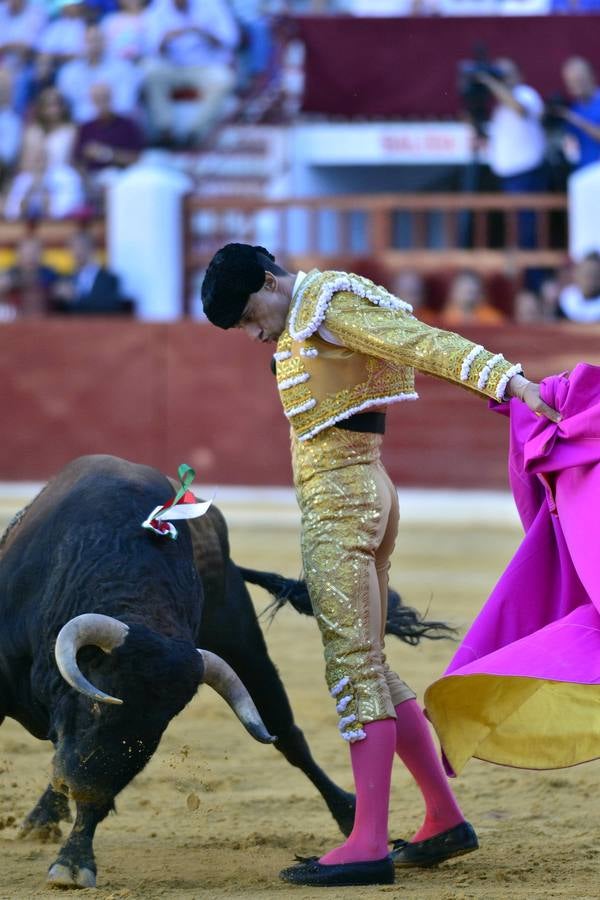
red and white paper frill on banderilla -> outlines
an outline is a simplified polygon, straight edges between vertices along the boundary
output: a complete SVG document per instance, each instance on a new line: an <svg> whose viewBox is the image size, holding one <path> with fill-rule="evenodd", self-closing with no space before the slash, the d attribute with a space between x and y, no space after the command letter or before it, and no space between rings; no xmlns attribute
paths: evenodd
<svg viewBox="0 0 600 900"><path fill-rule="evenodd" d="M189 488L195 477L195 471L189 465L183 464L179 466L178 473L181 487L170 501L163 505L157 506L142 523L142 527L148 529L161 536L167 536L174 540L178 538L178 532L172 522L178 520L184 520L196 518L205 514L210 507L213 501L199 501Z"/></svg>

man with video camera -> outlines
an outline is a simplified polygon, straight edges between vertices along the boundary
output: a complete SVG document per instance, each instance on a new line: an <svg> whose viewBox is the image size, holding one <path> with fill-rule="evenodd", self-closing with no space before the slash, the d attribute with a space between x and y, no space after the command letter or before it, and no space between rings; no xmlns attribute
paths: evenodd
<svg viewBox="0 0 600 900"><path fill-rule="evenodd" d="M503 58L496 61L492 67L483 67L473 74L473 78L486 87L496 101L489 123L488 138L488 159L490 167L500 182L502 191L508 193L537 193L547 191L548 181L545 163L546 137L542 122L544 111L543 100L535 89L524 83L519 69L513 60ZM518 215L518 243L521 248L533 248L536 244L534 212L523 210Z"/></svg>

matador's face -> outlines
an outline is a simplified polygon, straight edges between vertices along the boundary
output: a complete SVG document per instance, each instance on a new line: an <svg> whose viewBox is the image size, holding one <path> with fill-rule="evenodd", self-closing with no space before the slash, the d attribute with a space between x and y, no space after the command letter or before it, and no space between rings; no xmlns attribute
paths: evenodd
<svg viewBox="0 0 600 900"><path fill-rule="evenodd" d="M276 342L284 331L291 298L286 280L268 271L265 274L265 283L259 291L251 294L241 319L236 327L241 329L253 340L259 340L265 343Z"/></svg>

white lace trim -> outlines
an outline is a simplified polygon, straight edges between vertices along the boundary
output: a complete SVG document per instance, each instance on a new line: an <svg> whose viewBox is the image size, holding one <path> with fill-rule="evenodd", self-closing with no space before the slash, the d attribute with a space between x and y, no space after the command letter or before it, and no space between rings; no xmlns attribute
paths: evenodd
<svg viewBox="0 0 600 900"><path fill-rule="evenodd" d="M291 351L280 351L273 354L273 358L276 362L280 362L289 359L292 355Z"/></svg>
<svg viewBox="0 0 600 900"><path fill-rule="evenodd" d="M468 355L464 359L461 368L460 377L461 381L467 381L469 377L471 368L474 361L484 350L483 345L477 345L472 348Z"/></svg>
<svg viewBox="0 0 600 900"><path fill-rule="evenodd" d="M305 357L309 357L311 358L319 356L319 351L315 348L300 348L300 355Z"/></svg>
<svg viewBox="0 0 600 900"><path fill-rule="evenodd" d="M279 390L286 390L305 382L310 379L309 373L302 373L298 375L291 377L282 381L278 383Z"/></svg>
<svg viewBox="0 0 600 900"><path fill-rule="evenodd" d="M346 727L351 724L355 722L357 718L355 714L352 714L341 718L338 724L338 728L342 733Z"/></svg>
<svg viewBox="0 0 600 900"><path fill-rule="evenodd" d="M341 735L344 740L352 743L357 741L364 740L367 736L366 732L361 728L354 731L350 731L344 732Z"/></svg>
<svg viewBox="0 0 600 900"><path fill-rule="evenodd" d="M330 695L333 697L337 697L342 691L350 682L349 676L343 676L330 690Z"/></svg>
<svg viewBox="0 0 600 900"><path fill-rule="evenodd" d="M485 388L487 384L493 368L498 364L504 360L503 354L496 354L488 360L480 373L477 386L481 391Z"/></svg>
<svg viewBox="0 0 600 900"><path fill-rule="evenodd" d="M305 441L310 439L323 430L330 427L343 420L355 414L373 406L413 400L417 400L419 395L415 392L411 392L385 397L371 399L349 409L342 413L332 417L323 423L316 426L305 434L298 435L298 440Z"/></svg>
<svg viewBox="0 0 600 900"><path fill-rule="evenodd" d="M501 403L505 398L504 396L508 383L512 377L518 374L524 374L521 364L515 364L503 375L498 384L495 397Z"/></svg>
<svg viewBox="0 0 600 900"><path fill-rule="evenodd" d="M291 410L285 412L286 417L291 418L294 416L298 415L311 409L316 405L316 399L310 399L304 403L292 408Z"/></svg>
<svg viewBox="0 0 600 900"><path fill-rule="evenodd" d="M351 701L353 697L350 695L346 695L337 703L336 708L337 713L339 714L343 713Z"/></svg>
<svg viewBox="0 0 600 900"><path fill-rule="evenodd" d="M330 280L323 288L319 296L312 320L301 330L296 329L296 321L299 314L302 301L307 290L317 277L321 276L322 272L316 272L314 276L310 276L305 279L294 301L289 320L288 330L292 338L297 341L301 341L311 336L319 327L325 317L328 306L334 294L343 291L349 291L383 308L403 311L410 314L414 311L411 305L391 295L384 297L366 287L358 277L344 272L332 272L336 277Z"/></svg>

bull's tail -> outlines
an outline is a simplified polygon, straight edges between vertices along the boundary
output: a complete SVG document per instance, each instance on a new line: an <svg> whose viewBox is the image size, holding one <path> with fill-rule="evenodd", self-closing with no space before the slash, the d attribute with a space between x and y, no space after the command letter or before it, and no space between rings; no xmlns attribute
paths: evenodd
<svg viewBox="0 0 600 900"><path fill-rule="evenodd" d="M455 636L456 630L444 622L426 620L414 609L404 604L399 594L392 589L388 590L388 610L386 624L386 634L394 635L410 645L417 645L424 638L432 640L451 639ZM296 611L312 617L313 612L307 587L305 581L285 578L281 575L238 567L245 581L260 586L272 595L274 599L266 611L271 613L271 619L285 604L290 603Z"/></svg>

